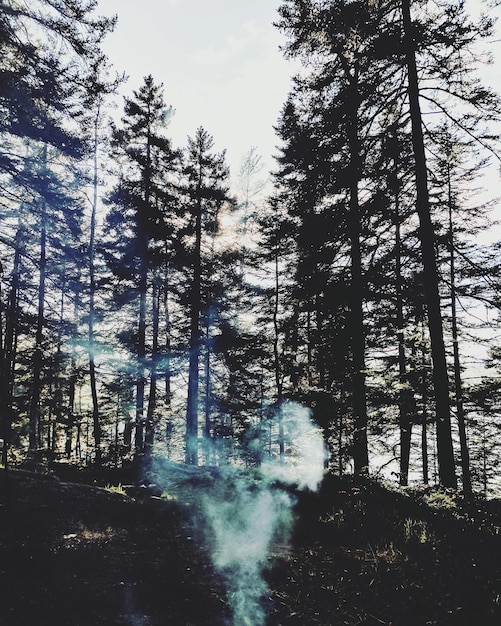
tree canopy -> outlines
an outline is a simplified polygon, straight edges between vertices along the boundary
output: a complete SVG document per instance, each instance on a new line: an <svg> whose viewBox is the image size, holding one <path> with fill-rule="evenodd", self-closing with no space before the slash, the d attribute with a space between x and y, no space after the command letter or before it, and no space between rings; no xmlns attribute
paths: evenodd
<svg viewBox="0 0 501 626"><path fill-rule="evenodd" d="M298 453L287 433L287 413L297 404L307 408L314 428L320 430L330 453L325 463L331 472L396 476L401 486L416 481L487 493L494 489L499 446L498 375L499 243L492 242L492 205L478 200L483 170L497 160L500 97L481 82L482 46L495 29L492 16L470 17L466 0L282 0L275 27L285 36L283 55L302 62L276 123L278 152L270 183L263 182L258 147L248 148L237 182L231 180L225 151L218 152L209 130L199 126L182 146L174 146L168 132L175 120L163 87L149 74L125 96L122 109L114 115L109 104L125 80L111 68L102 45L117 19L96 16L97 0L0 1L0 388L4 463L33 464L59 462L133 468L138 475L158 457L186 464L257 466L269 459L292 460Z"/></svg>

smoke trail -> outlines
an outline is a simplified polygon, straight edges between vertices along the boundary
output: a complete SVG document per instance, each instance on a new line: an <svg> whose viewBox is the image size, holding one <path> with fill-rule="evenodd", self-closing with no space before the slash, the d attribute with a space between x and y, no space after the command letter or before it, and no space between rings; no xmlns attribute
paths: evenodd
<svg viewBox="0 0 501 626"><path fill-rule="evenodd" d="M309 409L293 402L288 402L283 404L275 420L280 423L283 433L285 452L285 458L270 457L261 463L261 471L268 481L280 481L286 484L295 485L300 489L317 490L322 480L327 452L320 429L311 422Z"/></svg>
<svg viewBox="0 0 501 626"><path fill-rule="evenodd" d="M278 489L272 490L264 483L247 482L243 477L233 477L225 476L225 482L231 486L224 495L216 496L212 493L203 499L203 506L213 548L213 561L216 569L224 575L228 591L228 600L232 609L234 626L260 626L265 623L265 612L263 608L263 602L268 590L262 575L268 560L270 544L274 537L287 533L291 520L291 498L284 492Z"/></svg>
<svg viewBox="0 0 501 626"><path fill-rule="evenodd" d="M224 472L217 489L212 490L203 498L202 503L209 536L212 540L214 565L225 577L228 590L228 597L233 613L233 626L264 626L266 619L264 604L269 591L263 575L269 565L271 544L278 539L283 543L288 541L292 527L294 499L289 488L317 490L323 476L326 449L320 429L311 423L309 410L295 403L283 403L271 424L264 429L260 423L250 433L250 447L259 453L260 463L256 472L244 472L229 468ZM270 430L275 432L275 438L281 439L283 454L269 451ZM268 447L268 457L262 454Z"/></svg>
<svg viewBox="0 0 501 626"><path fill-rule="evenodd" d="M323 477L326 449L320 429L311 423L308 409L288 401L281 408L273 420L267 420L265 429L260 423L249 432L248 446L259 460L257 467L246 470L232 466L213 468L184 468L163 462L164 487L171 488L175 482L180 495L189 488L198 503L203 518L201 522L210 547L215 568L224 576L233 617L233 626L264 626L266 619L265 603L269 592L264 576L270 564L270 547L275 540L285 544L289 539L293 523L294 489L317 489ZM281 447L283 454L278 454Z"/></svg>

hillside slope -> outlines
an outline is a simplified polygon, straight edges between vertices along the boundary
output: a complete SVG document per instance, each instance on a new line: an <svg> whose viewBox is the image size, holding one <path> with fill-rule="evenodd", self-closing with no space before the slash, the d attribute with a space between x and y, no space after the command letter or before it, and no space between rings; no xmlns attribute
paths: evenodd
<svg viewBox="0 0 501 626"><path fill-rule="evenodd" d="M442 492L405 493L392 491L372 481L327 477L319 494L298 494L295 510L295 529L290 543L274 543L265 576L270 589L265 604L269 626L385 624L395 626L457 624L487 626L501 623L501 502L464 501ZM215 626L232 624L225 583L212 566L210 555L196 527L191 506L153 495L140 488L131 491L135 498L123 494L121 490L60 481L57 477L12 470L7 495L3 481L0 488L0 625L5 626L119 626Z"/></svg>

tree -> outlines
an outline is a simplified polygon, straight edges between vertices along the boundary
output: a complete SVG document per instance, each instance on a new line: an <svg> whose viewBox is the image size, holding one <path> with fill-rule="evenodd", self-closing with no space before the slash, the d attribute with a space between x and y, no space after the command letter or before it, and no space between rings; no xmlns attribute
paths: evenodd
<svg viewBox="0 0 501 626"><path fill-rule="evenodd" d="M436 410L437 438L440 480L444 486L457 487L451 430L450 413L449 386L439 291L439 280L435 252L435 237L430 210L425 149L422 125L422 116L419 95L419 85L411 20L409 0L403 0L402 5L404 41L405 46L408 81L409 105L412 129L412 138L415 166L416 194L416 208L420 223L419 231L423 264L423 283L427 306L433 366L433 376Z"/></svg>
<svg viewBox="0 0 501 626"><path fill-rule="evenodd" d="M186 415L186 446L185 457L188 464L198 464L198 452L200 364L203 339L201 323L205 323L206 349L206 400L209 400L210 387L209 346L208 341L217 305L214 297L211 271L213 260L213 239L219 228L219 213L224 204L231 202L227 185L229 171L225 163L225 153L213 153L214 140L205 129L199 127L194 138L189 138L185 157L186 193L189 224L185 235L186 263L190 267L187 300L189 311L189 351L188 384ZM210 434L210 413L207 407L204 431L204 438L208 438Z"/></svg>
<svg viewBox="0 0 501 626"><path fill-rule="evenodd" d="M465 404L469 405L474 418L470 420L470 448L472 465L471 470L473 483L479 485L483 494L488 497L496 488L496 484L499 474L500 444L499 434L501 425L499 420L500 398L500 379L499 375L500 353L498 346L493 346L489 352L485 363L486 370L480 381L470 387L465 394Z"/></svg>
<svg viewBox="0 0 501 626"><path fill-rule="evenodd" d="M492 22L485 19L478 24L469 21L465 9L465 3L461 2L456 5L445 3L438 5L438 14L424 16L420 24L412 21L410 0L402 0L402 27L405 55L416 179L416 210L419 217L424 285L432 352L434 390L436 410L437 439L440 480L445 486L456 487L456 480L450 418L450 404L447 365L444 341L435 245L436 237L431 216L427 168L421 106L423 100L431 110L438 111L460 131L480 145L487 147L489 142L488 134L481 127L485 120L492 120L497 101L495 95L480 85L474 74L476 58L471 51L471 43L485 37L491 32ZM429 63L426 73L427 85L423 88L418 77L417 55L424 53ZM424 35L423 24L426 20L431 32ZM445 102L442 94L447 94L449 99ZM463 438L463 457L466 452Z"/></svg>
<svg viewBox="0 0 501 626"><path fill-rule="evenodd" d="M147 358L148 297L152 283L151 276L156 264L155 241L162 246L170 239L168 214L172 209L174 189L173 173L177 168L178 155L164 134L169 112L164 103L162 87L155 85L152 76L147 76L139 90L133 92L133 98L126 98L122 126L114 130L114 149L121 166L119 181L108 198L108 202L113 205L107 216L108 226L116 236L115 243L109 242L108 262L118 280L118 289L123 290L121 297L133 302L136 307L136 329L123 335L127 349L133 350L136 387L135 433L135 450L140 456L145 450L147 368L149 363L154 382L150 387L150 405L154 407L156 388L156 364ZM153 324L154 340L154 354L157 350L158 325L155 317ZM155 285L153 311L158 314L158 292ZM128 442L131 433L128 427L125 434Z"/></svg>
<svg viewBox="0 0 501 626"><path fill-rule="evenodd" d="M52 218L50 210L61 210L65 202L67 210L75 201L76 193L61 181L66 177L60 173L66 170L68 180L73 180L72 165L85 154L85 141L75 124L82 116L82 101L87 92L86 75L105 35L112 30L115 20L90 16L97 4L94 0L78 3L72 0L40 1L28 5L14 0L3 0L0 9L0 105L1 113L0 132L4 149L0 157L0 174L2 178L2 206L7 211L5 224L9 224L8 214L29 205L34 212L36 224L39 228L39 262L38 307L33 368L29 437L31 451L36 447L39 434L38 417L41 399L43 358L42 349L45 309L47 265L47 247L50 235L47 226ZM1 242L14 249L14 256L9 319L6 328L8 346L1 369L3 379L0 388L9 407L4 413L2 431L8 441L12 423L11 403L15 371L15 339L19 333L15 326L19 321L19 281L17 275L21 261L21 252L17 240L6 238ZM71 211L61 222L73 226ZM19 225L23 232L28 232L28 222Z"/></svg>
<svg viewBox="0 0 501 626"><path fill-rule="evenodd" d="M295 83L303 85L304 119L322 119L312 125L321 138L317 142L318 159L330 160L334 180L321 189L339 193L345 184L349 210L345 218L350 240L351 278L351 313L358 329L351 337L354 362L354 379L361 363L364 316L359 315L361 298L372 303L375 294L366 294L358 288L365 244L377 256L381 241L387 240L382 229L388 222L387 201L377 189L377 165L380 161L388 113L396 114L395 124L408 132L412 143L415 191L415 212L418 217L424 290L433 364L434 396L441 482L448 486L456 486L451 427L448 376L436 254L436 235L431 213L426 155L426 147L433 144L432 123L424 130L422 121L423 111L436 113L437 119L449 118L463 134L474 138L480 145L490 148L492 138L483 122L494 119L496 97L478 83L474 75L476 61L470 46L490 32L491 24L487 19L475 25L466 15L463 4L439 3L435 12L429 6L421 7L417 17L411 21L409 1L379 3L303 0L287 0L279 9L281 20L278 25L289 37L285 50L289 56L301 56L310 65L309 72ZM402 422L402 458L407 456L409 427ZM361 409L363 394L355 393L361 407L354 407L360 424L366 423ZM320 169L302 172L311 185ZM324 152L326 146L330 146L330 155L337 155L335 159ZM404 372L401 352L401 377ZM343 102L351 103L343 110Z"/></svg>
<svg viewBox="0 0 501 626"><path fill-rule="evenodd" d="M103 141L103 110L106 104L106 97L115 92L123 77L109 78L106 58L102 56L97 56L93 64L93 70L89 78L89 86L86 101L86 110L90 112L87 124L92 157L92 187L88 250L88 296L89 300L88 309L88 342L89 374L92 403L92 416L95 453L95 461L98 466L101 461L101 430L99 404L96 374L96 297L97 290L96 271L96 237L100 166L99 161L99 153L100 145Z"/></svg>
<svg viewBox="0 0 501 626"><path fill-rule="evenodd" d="M340 195L344 193L346 206L346 233L349 245L350 285L348 293L350 313L350 346L352 361L352 402L354 425L352 449L356 473L368 472L366 380L365 354L366 350L366 332L363 309L365 294L362 253L362 225L364 220L360 188L365 176L366 160L371 148L371 141L368 133L374 121L374 108L377 104L377 85L385 69L377 57L372 55L377 37L375 22L365 4L360 2L346 4L341 2L321 3L287 2L281 8L282 21L278 26L290 35L286 50L289 55L321 60L304 83L311 92L319 94L308 102L317 106L323 145L329 145L329 154L324 147L322 156L327 159L332 169L322 190L325 198L332 197L331 204L339 202Z"/></svg>
<svg viewBox="0 0 501 626"><path fill-rule="evenodd" d="M0 170L17 184L24 186L37 185L29 169L23 168L23 140L29 140L53 146L69 157L82 154L82 138L76 135L69 122L82 114L80 105L87 89L85 77L89 67L85 65L99 54L99 47L105 36L113 29L116 18L94 18L91 14L97 5L96 0L86 0L82 3L74 0L38 0L30 5L13 0L2 0L1 5L0 31L1 35L0 44L2 79L0 83L0 106L3 112L0 128L6 147L0 159Z"/></svg>

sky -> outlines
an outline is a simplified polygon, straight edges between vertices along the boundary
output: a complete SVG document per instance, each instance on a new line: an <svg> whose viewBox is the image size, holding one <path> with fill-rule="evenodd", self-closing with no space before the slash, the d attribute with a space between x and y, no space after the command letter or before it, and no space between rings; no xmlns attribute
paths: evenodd
<svg viewBox="0 0 501 626"><path fill-rule="evenodd" d="M245 154L254 146L261 157L266 170L271 170L278 140L273 130L290 87L290 78L295 66L284 59L279 47L284 40L281 34L272 24L278 17L279 0L141 0L99 0L98 11L102 15L118 15L118 23L114 32L108 36L103 48L116 70L127 74L129 79L121 91L126 95L139 88L145 76L151 74L157 84L163 82L165 103L176 110L169 127L169 136L177 148L186 145L188 136L193 136L200 125L213 136L216 151L226 150L234 183Z"/></svg>
<svg viewBox="0 0 501 626"><path fill-rule="evenodd" d="M265 172L273 169L278 139L273 128L277 122L291 85L291 78L299 66L284 59L279 46L285 42L284 36L272 25L278 18L277 10L281 0L140 0L98 0L98 13L108 16L118 14L118 23L114 32L108 36L103 47L116 70L127 74L129 78L121 90L122 94L129 95L141 86L144 77L151 74L157 84L163 83L166 105L175 109L169 128L169 135L175 147L186 146L188 136L193 137L198 127L202 126L213 136L216 151L226 150L234 185L238 185L238 173L245 155L253 146L261 157ZM489 45L497 60L496 64L484 70L484 81L501 92L501 30L499 26L495 41ZM475 14L487 5L481 0L468 0L469 10ZM118 112L124 103L120 97ZM495 179L499 187L499 174Z"/></svg>

